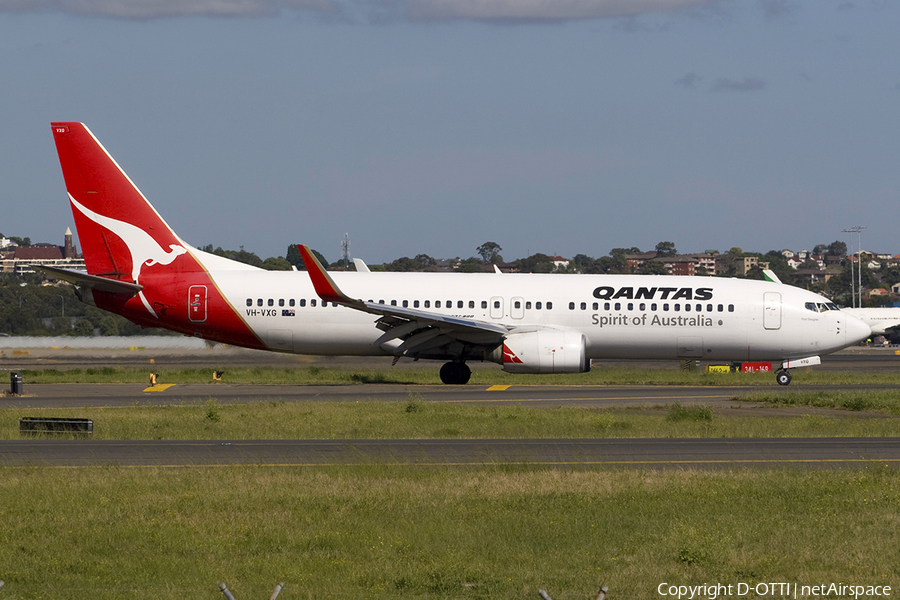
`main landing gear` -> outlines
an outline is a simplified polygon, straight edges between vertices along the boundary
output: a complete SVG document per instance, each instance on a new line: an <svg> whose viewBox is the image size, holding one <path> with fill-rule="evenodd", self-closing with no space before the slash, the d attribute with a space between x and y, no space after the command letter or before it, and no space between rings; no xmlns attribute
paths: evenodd
<svg viewBox="0 0 900 600"><path fill-rule="evenodd" d="M779 385L786 386L790 384L792 378L788 370L783 369L776 372L776 380Z"/></svg>
<svg viewBox="0 0 900 600"><path fill-rule="evenodd" d="M441 380L444 384L455 385L462 385L467 383L471 376L471 369L463 362L448 362L443 365L440 370L440 376Z"/></svg>

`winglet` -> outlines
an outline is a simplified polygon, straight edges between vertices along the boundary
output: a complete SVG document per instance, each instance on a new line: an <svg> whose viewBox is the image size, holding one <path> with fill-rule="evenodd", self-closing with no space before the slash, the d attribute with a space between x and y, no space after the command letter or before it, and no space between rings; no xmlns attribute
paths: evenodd
<svg viewBox="0 0 900 600"><path fill-rule="evenodd" d="M355 301L344 294L337 286L321 264L312 253L308 246L300 244L298 247L316 292L323 301L347 304L356 304L360 301Z"/></svg>

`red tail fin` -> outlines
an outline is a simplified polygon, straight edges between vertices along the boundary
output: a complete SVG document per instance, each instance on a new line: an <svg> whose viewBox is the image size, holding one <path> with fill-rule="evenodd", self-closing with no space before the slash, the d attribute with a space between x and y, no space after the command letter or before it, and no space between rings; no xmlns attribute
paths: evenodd
<svg viewBox="0 0 900 600"><path fill-rule="evenodd" d="M169 264L178 256L187 252L185 245L165 222L85 125L81 123L52 122L52 129L86 264L89 273L137 283L143 265Z"/></svg>

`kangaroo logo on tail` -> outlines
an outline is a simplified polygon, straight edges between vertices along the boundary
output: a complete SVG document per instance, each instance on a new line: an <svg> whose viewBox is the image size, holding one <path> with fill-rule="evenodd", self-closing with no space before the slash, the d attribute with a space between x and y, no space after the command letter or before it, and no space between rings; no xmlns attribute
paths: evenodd
<svg viewBox="0 0 900 600"><path fill-rule="evenodd" d="M157 264L169 265L179 256L188 252L183 246L175 244L168 246L171 250L167 251L146 232L137 226L101 215L80 204L70 193L69 195L72 205L80 211L87 218L117 235L126 245L131 255L132 263L132 279L135 283L139 283L140 272L144 266L152 266ZM146 309L155 317L159 318L144 296L142 291L138 293Z"/></svg>

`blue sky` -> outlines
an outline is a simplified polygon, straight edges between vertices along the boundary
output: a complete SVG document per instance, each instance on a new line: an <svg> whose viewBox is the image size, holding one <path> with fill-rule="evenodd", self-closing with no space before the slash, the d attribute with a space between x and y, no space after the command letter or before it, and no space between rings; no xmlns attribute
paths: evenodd
<svg viewBox="0 0 900 600"><path fill-rule="evenodd" d="M374 263L424 253L437 257L471 256L485 240L500 244L507 259L542 253L602 256L615 247L653 248L660 240L672 241L680 251L802 249L849 238L841 229L864 224L863 248L900 254L897 223L900 146L900 3L887 0L73 0L0 0L0 105L4 119L0 140L0 232L58 243L72 219L49 127L51 120L84 121L176 231L190 244L250 249L263 257L284 254L288 243L305 242L335 261L345 232L350 234L352 254Z"/></svg>

